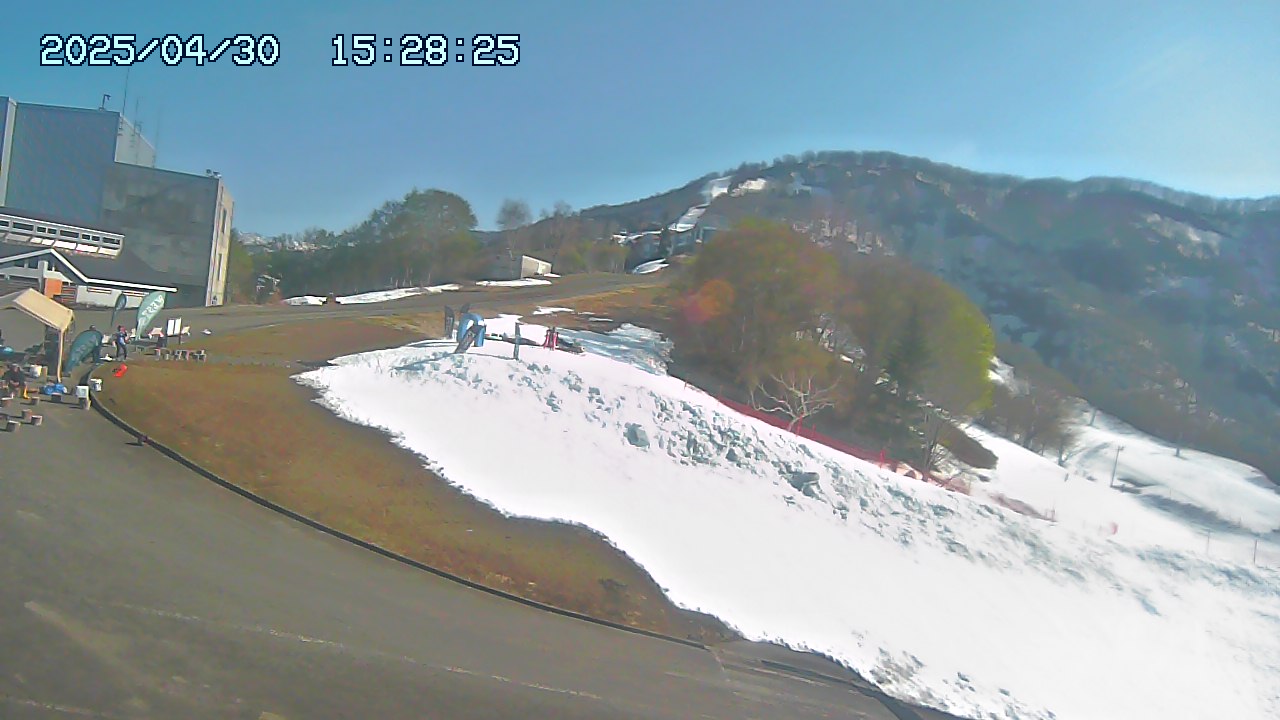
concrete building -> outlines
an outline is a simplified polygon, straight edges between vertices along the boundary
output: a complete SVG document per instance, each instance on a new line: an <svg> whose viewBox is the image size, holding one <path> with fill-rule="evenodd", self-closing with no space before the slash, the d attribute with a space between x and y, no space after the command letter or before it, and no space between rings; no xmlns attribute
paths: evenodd
<svg viewBox="0 0 1280 720"><path fill-rule="evenodd" d="M119 112L21 103L0 95L0 212L48 217L66 225L109 228L123 237L114 267L140 271L140 284L160 284L177 289L168 301L171 306L221 305L225 300L226 271L235 202L217 173L191 174L156 168L156 148Z"/></svg>
<svg viewBox="0 0 1280 720"><path fill-rule="evenodd" d="M552 270L551 263L531 256L521 255L511 257L504 253L498 253L492 260L489 273L494 280L514 280L550 274Z"/></svg>
<svg viewBox="0 0 1280 720"><path fill-rule="evenodd" d="M145 265L133 255L121 253L124 234L104 228L60 222L45 216L0 209L0 295L26 289L33 289L68 306L112 307L121 294L126 297L126 307L136 307L144 296L154 290L175 294L179 289L169 284L165 275Z"/></svg>

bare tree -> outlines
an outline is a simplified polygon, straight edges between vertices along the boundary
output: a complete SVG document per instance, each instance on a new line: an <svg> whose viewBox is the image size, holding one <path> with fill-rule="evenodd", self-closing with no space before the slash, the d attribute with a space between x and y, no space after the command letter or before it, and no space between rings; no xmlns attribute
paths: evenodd
<svg viewBox="0 0 1280 720"><path fill-rule="evenodd" d="M1063 430L1057 434L1058 448L1058 465L1063 468L1068 461L1084 450L1084 446L1077 442L1077 435L1074 430L1064 426Z"/></svg>
<svg viewBox="0 0 1280 720"><path fill-rule="evenodd" d="M757 409L768 412L781 412L789 418L788 429L792 431L806 419L827 408L834 407L839 399L837 391L840 380L822 381L814 371L793 370L780 373L771 373L769 377L777 389L772 392L762 383L757 383L752 389L752 403ZM756 401L757 394L763 396L763 401Z"/></svg>
<svg viewBox="0 0 1280 720"><path fill-rule="evenodd" d="M516 200L508 198L504 200L497 214L497 223L504 236L508 258L514 261L517 253L523 254L527 240L524 228L529 225L532 219L532 215L528 204L522 200Z"/></svg>
<svg viewBox="0 0 1280 720"><path fill-rule="evenodd" d="M532 216L528 204L522 200L508 199L503 200L497 215L497 224L501 230L510 230L526 226L531 222Z"/></svg>
<svg viewBox="0 0 1280 720"><path fill-rule="evenodd" d="M924 469L931 472L941 458L941 435L949 420L941 414L937 408L927 404L922 429L924 437L923 452L924 458Z"/></svg>

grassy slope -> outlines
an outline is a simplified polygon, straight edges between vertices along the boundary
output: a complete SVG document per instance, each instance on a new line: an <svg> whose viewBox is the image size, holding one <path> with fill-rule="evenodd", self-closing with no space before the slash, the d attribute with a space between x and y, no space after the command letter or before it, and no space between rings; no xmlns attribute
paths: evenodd
<svg viewBox="0 0 1280 720"><path fill-rule="evenodd" d="M290 379L305 368L296 362L323 361L338 355L391 346L441 333L439 313L428 316L324 321L284 325L193 342L190 347L206 347L212 359L208 364L133 362L124 378L106 383L100 397L106 406L154 438L232 482L308 516L389 549L484 584L568 609L671 634L711 640L729 636L719 622L674 608L647 574L596 534L582 528L510 518L460 492L424 468L420 458L396 446L376 430L346 423L315 403L313 392ZM650 304L653 290L616 293L556 303L597 310Z"/></svg>

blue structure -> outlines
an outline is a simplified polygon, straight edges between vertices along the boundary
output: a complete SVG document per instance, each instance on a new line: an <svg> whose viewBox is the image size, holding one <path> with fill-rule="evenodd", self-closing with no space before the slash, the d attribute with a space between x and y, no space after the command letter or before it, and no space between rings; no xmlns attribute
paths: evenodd
<svg viewBox="0 0 1280 720"><path fill-rule="evenodd" d="M485 332L485 328L482 317L475 313L467 313L462 315L458 325L456 339L460 342L468 330L473 324L479 326L479 332L475 341L475 346L479 347L483 346Z"/></svg>

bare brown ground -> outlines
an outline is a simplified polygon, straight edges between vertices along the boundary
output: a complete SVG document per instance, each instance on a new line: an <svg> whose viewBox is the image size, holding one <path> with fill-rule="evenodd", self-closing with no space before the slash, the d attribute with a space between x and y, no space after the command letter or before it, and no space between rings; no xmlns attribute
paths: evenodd
<svg viewBox="0 0 1280 720"><path fill-rule="evenodd" d="M297 361L323 361L339 355L398 345L442 332L440 313L415 316L305 322L192 341L187 347L208 349L212 360L207 363L165 362L137 359L122 379L109 379L99 396L104 405L147 434L231 482L321 522L404 555L480 583L563 608L672 635L712 641L732 635L716 620L675 608L646 573L594 532L567 525L509 518L464 494L426 469L419 457L394 445L379 431L345 422L317 404L313 392L290 379L300 370ZM605 313L652 307L653 291L644 290L569 300L557 304ZM532 312L532 308L510 307L503 312Z"/></svg>

